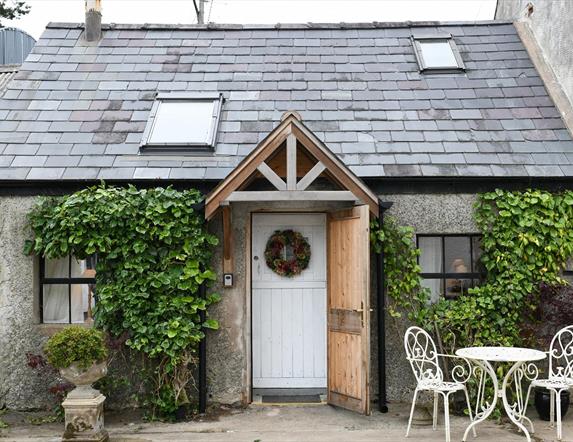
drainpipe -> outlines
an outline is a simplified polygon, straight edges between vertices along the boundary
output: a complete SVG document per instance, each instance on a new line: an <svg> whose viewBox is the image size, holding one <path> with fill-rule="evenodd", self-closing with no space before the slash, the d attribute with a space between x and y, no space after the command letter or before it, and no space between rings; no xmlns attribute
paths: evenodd
<svg viewBox="0 0 573 442"><path fill-rule="evenodd" d="M386 284L384 262L384 251L382 247L379 253L376 253L376 264L377 282L376 286L377 304L378 340L378 364L379 384L378 399L379 411L383 413L388 413L386 383L386 364L385 319L385 292ZM382 228L384 221L384 213L392 206L393 202L382 202L379 198L379 214L378 221Z"/></svg>
<svg viewBox="0 0 573 442"><path fill-rule="evenodd" d="M205 413L207 406L207 366L206 343L206 336L199 342L198 353L199 357L198 374L199 405L199 413ZM199 291L198 296L204 300L206 297L206 284L204 281L199 287ZM205 203L204 200L194 206L194 209L203 214L204 218L205 208ZM205 310L200 310L199 312L200 322L202 325L206 319L206 314Z"/></svg>
<svg viewBox="0 0 573 442"><path fill-rule="evenodd" d="M198 382L199 386L199 413L205 413L207 406L207 384L206 367L207 363L206 350L206 336L199 342L199 378ZM206 290L205 283L202 283L199 288L199 296L204 299L205 298ZM206 318L205 310L201 310L199 312L201 324L203 324Z"/></svg>

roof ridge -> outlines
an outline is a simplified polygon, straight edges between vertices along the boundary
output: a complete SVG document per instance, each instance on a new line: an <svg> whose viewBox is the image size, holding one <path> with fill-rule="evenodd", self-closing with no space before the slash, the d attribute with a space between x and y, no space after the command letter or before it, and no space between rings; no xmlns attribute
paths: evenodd
<svg viewBox="0 0 573 442"><path fill-rule="evenodd" d="M501 25L512 24L512 21L506 20L483 20L481 21L415 21L393 22L359 22L317 23L313 22L301 23L250 24L233 24L229 23L223 24L216 23L198 24L172 24L150 23L137 24L109 23L101 25L104 30L122 29L129 30L139 29L152 30L253 30L307 29L371 29L390 28L452 26L478 26ZM51 22L45 27L53 29L75 29L79 28L83 29L84 24L76 22Z"/></svg>

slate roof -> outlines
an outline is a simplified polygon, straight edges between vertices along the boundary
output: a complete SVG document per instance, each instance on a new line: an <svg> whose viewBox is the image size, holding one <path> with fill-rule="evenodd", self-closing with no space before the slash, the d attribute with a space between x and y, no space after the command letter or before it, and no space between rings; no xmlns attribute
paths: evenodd
<svg viewBox="0 0 573 442"><path fill-rule="evenodd" d="M573 143L511 23L490 21L474 23L392 23L253 26L229 25L212 26L106 25L103 39L96 45L83 42L81 25L50 23L0 102L0 180L158 179L221 179L277 125L284 110L297 110L306 125L360 177L480 176L514 176L553 177L573 175ZM140 141L156 91L221 91L225 97L215 152L209 156L140 154ZM468 71L461 74L419 74L410 38L412 34L452 33Z"/></svg>

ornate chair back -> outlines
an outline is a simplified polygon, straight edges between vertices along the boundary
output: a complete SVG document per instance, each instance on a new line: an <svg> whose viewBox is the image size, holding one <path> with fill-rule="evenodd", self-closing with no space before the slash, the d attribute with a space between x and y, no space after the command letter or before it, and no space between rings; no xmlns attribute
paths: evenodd
<svg viewBox="0 0 573 442"><path fill-rule="evenodd" d="M552 339L549 352L549 378L573 378L573 325L561 328Z"/></svg>
<svg viewBox="0 0 573 442"><path fill-rule="evenodd" d="M443 373L438 362L438 355L435 344L431 336L424 329L414 326L407 329L404 338L404 345L408 361L409 361L415 376L418 383L425 381L436 382L442 382L444 378Z"/></svg>

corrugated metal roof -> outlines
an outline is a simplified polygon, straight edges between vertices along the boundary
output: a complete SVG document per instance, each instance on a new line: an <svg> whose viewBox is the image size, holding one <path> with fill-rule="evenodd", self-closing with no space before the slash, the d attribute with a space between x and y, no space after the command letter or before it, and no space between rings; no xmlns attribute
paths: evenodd
<svg viewBox="0 0 573 442"><path fill-rule="evenodd" d="M31 51L36 42L34 38L20 29L12 28L0 28L0 65L10 65L23 63L26 58Z"/></svg>

